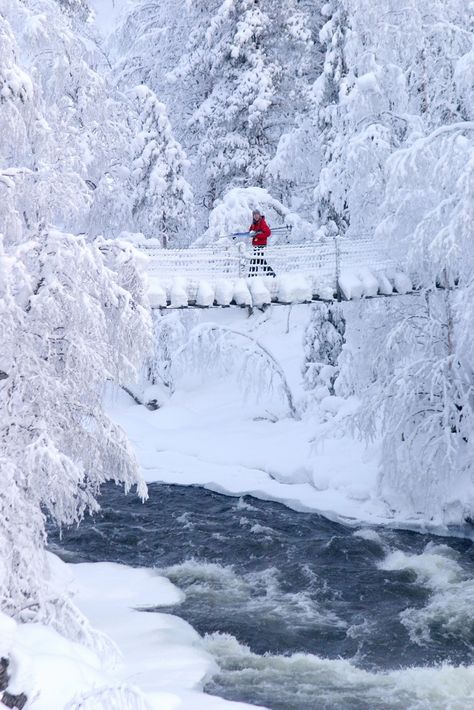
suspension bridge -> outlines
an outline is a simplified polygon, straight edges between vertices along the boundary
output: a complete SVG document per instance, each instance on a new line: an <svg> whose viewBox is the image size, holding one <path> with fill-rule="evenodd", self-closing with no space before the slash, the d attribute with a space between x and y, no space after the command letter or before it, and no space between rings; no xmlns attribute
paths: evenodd
<svg viewBox="0 0 474 710"><path fill-rule="evenodd" d="M330 240L309 243L266 246L263 256L255 253L251 246L242 242L202 248L174 249L163 249L145 241L136 245L144 256L149 285L149 295L152 309L197 307L204 308L238 306L261 307L271 303L290 304L317 301L348 300L410 293L414 285L387 250L382 248L372 239L349 239L338 237Z"/></svg>

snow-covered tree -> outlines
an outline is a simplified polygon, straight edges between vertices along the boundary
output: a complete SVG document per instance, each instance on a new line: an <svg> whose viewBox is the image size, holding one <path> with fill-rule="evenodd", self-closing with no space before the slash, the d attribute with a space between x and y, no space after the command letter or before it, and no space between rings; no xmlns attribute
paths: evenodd
<svg viewBox="0 0 474 710"><path fill-rule="evenodd" d="M303 199L294 196L302 192L306 201L314 186L314 152L309 143L307 118L311 110L305 89L318 75L321 58L317 37L321 21L320 10L297 0L282 3L277 0L212 0L205 4L178 0L174 3L143 0L133 5L113 40L114 51L118 56L117 69L121 87L137 81L145 83L169 106L173 106L170 119L173 129L190 160L189 175L201 214L199 224L207 227L207 211L226 190L237 185L255 185L265 187L300 209Z"/></svg>
<svg viewBox="0 0 474 710"><path fill-rule="evenodd" d="M474 323L474 312L470 304L474 286L474 249L472 240L474 179L474 123L458 121L440 127L392 155L387 164L386 198L383 207L386 216L378 228L379 238L385 238L406 268L415 274L418 284L426 289L425 300L421 297L391 320L386 338L373 338L380 321L373 318L367 327L367 344L359 357L366 360L370 346L374 365L373 380L361 388L360 422L364 435L381 433L383 442L379 484L381 493L393 508L415 515L427 515L438 521L459 523L473 512L472 428L473 424L472 391L474 380L469 354Z"/></svg>
<svg viewBox="0 0 474 710"><path fill-rule="evenodd" d="M344 2L330 1L323 6L322 11L326 21L320 32L320 41L325 50L323 69L314 86L314 120L320 133L322 166L317 193L319 219L323 225L333 221L342 233L347 226L347 206L344 195L335 197L334 193L337 189L337 183L327 173L335 169L341 148L340 143L344 138L338 134L338 120L339 104L344 82L348 72L345 55L345 44L348 27L348 20Z"/></svg>
<svg viewBox="0 0 474 710"><path fill-rule="evenodd" d="M2 564L0 578L0 597L4 611L21 616L40 618L50 604L44 548L46 514L58 525L78 522L87 511L98 510L97 496L102 483L108 480L123 484L127 491L134 484L143 498L146 490L138 474L136 462L123 432L106 416L102 401L106 380L120 383L134 375L149 344L150 332L144 291L133 278L131 291L118 284L126 280L121 251L113 244L107 252L107 268L103 256L104 243L87 245L83 239L48 228L35 239L0 252L2 307L0 314L0 332L2 341L0 395L0 456L2 467L0 538L2 542Z"/></svg>
<svg viewBox="0 0 474 710"><path fill-rule="evenodd" d="M459 310L460 303L472 294L472 285L467 292L433 291L406 305L402 317L392 322L389 332L375 352L372 341L373 379L365 383L359 391L361 402L358 417L364 435L371 437L382 433L382 455L380 463L379 491L391 508L406 515L428 517L439 523L460 523L473 512L474 501L473 440L474 410L472 400L474 373L468 354L472 345L472 308L467 317ZM370 345L366 344L359 356L359 361L367 357Z"/></svg>
<svg viewBox="0 0 474 710"><path fill-rule="evenodd" d="M165 107L148 87L141 85L134 89L134 100L136 104L138 117L138 128L132 147L133 156L132 169L132 177L134 185L133 214L137 230L141 231L148 237L160 239L164 247L176 245L180 237L184 237L192 221L192 192L184 174L187 162L183 149L174 138Z"/></svg>
<svg viewBox="0 0 474 710"><path fill-rule="evenodd" d="M267 115L275 96L275 82L280 70L278 63L269 61L264 46L270 23L268 15L261 7L257 0L224 0L204 29L204 34L194 33L190 50L182 59L176 73L181 79L190 74L205 72L209 77L207 90L199 105L194 111L190 121L190 128L199 138L198 154L205 165L208 182L208 190L210 203L222 195L224 188L239 183L248 182L261 186L269 158L269 146L264 128Z"/></svg>
<svg viewBox="0 0 474 710"><path fill-rule="evenodd" d="M317 217L321 225L335 224L338 231L357 238L372 235L380 217L380 209L385 187L385 163L391 152L403 142L412 119L408 114L408 97L403 63L395 51L403 31L402 26L396 26L397 32L393 32L392 12L393 0L385 0L375 6L365 0L350 3L343 0L326 4L323 8L328 20L321 31L321 42L327 47L323 71L313 86L313 99L316 119L322 142L320 179L315 193Z"/></svg>
<svg viewBox="0 0 474 710"><path fill-rule="evenodd" d="M147 377L149 382L153 385L161 385L169 395L173 393L175 385L173 369L178 351L183 345L187 336L186 329L183 323L179 312L172 313L158 313L154 318L154 351L149 361Z"/></svg>
<svg viewBox="0 0 474 710"><path fill-rule="evenodd" d="M338 376L338 360L344 344L345 326L345 319L341 307L319 304L313 307L310 318L305 330L303 344L305 357L303 367L303 375L305 388L310 391L318 399L328 395L335 395L334 387Z"/></svg>
<svg viewBox="0 0 474 710"><path fill-rule="evenodd" d="M10 0L2 4L2 23L9 46L2 47L2 59L11 81L15 73L15 87L23 86L22 96L4 93L2 120L11 122L11 130L2 131L0 142L0 163L10 169L23 170L22 181L16 179L15 206L23 229L35 231L39 222L56 224L67 230L80 231L90 228L94 233L98 231L90 214L96 188L101 182L104 175L117 173L116 167L130 142L128 119L131 110L130 102L117 92L111 81L103 52L89 39L87 26L80 26L80 15L71 8L66 12L53 0L38 0L24 3ZM121 204L121 185L115 197L116 203ZM118 231L131 226L125 223ZM77 31L83 29L84 37Z"/></svg>

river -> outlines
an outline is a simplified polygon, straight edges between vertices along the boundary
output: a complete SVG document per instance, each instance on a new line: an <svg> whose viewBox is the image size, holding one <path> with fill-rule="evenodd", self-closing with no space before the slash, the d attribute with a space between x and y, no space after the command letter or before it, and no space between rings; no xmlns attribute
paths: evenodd
<svg viewBox="0 0 474 710"><path fill-rule="evenodd" d="M78 527L63 531L61 541L55 533L50 538L68 561L109 561L156 568L186 593L185 602L169 611L188 621L204 637L207 648L216 658L221 670L207 684L206 692L279 710L345 710L474 707L474 672L472 668L474 643L474 559L472 542L457 537L443 538L409 532L347 527L315 514L297 513L281 505L248 498L231 498L199 488L151 484L146 505L112 486L104 487L101 512Z"/></svg>

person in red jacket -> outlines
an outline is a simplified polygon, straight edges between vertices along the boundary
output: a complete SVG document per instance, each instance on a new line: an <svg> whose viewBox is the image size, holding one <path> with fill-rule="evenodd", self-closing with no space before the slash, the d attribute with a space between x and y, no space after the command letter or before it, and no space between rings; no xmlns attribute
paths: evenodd
<svg viewBox="0 0 474 710"><path fill-rule="evenodd" d="M254 247L261 246L266 246L268 238L271 236L271 230L264 217L259 210L254 210L252 214L253 221L250 227L249 231L255 233L252 239L252 244Z"/></svg>
<svg viewBox="0 0 474 710"><path fill-rule="evenodd" d="M271 234L271 230L266 221L264 215L261 214L260 210L254 209L252 215L252 223L249 232L253 233L252 240L252 244L254 248L254 252L253 257L250 262L249 276L256 276L260 267L264 274L275 277L275 273L265 260L264 255L264 249L267 245L267 241Z"/></svg>

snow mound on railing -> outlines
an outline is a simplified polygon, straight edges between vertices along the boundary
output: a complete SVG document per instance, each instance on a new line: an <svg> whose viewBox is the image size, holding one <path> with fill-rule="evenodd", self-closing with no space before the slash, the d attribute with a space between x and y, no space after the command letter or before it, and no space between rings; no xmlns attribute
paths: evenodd
<svg viewBox="0 0 474 710"><path fill-rule="evenodd" d="M149 279L149 295L151 308L169 307L174 308L184 308L189 306L208 307L217 306L226 307L230 305L260 307L273 302L282 304L303 303L315 300L334 300L337 296L337 287L333 279L323 272L314 275L294 273L286 274L273 278L267 276L248 278L221 278L216 280L179 277L169 278L157 278L152 275ZM413 284L408 276L400 272L378 272L367 267L344 269L339 278L339 288L341 297L345 300L354 300L374 297L378 295L405 294L413 290Z"/></svg>

